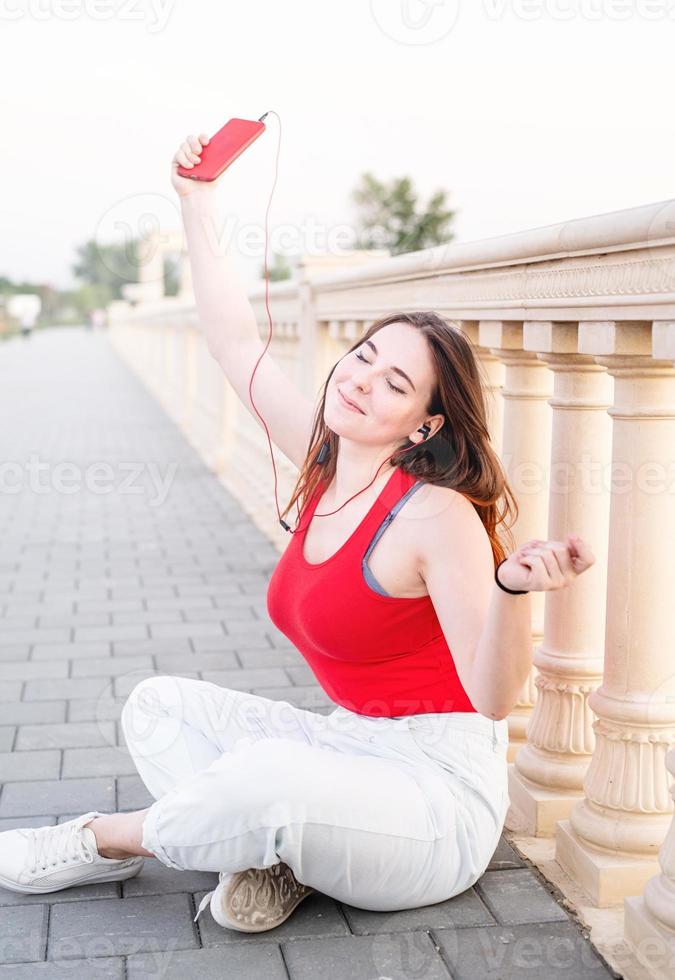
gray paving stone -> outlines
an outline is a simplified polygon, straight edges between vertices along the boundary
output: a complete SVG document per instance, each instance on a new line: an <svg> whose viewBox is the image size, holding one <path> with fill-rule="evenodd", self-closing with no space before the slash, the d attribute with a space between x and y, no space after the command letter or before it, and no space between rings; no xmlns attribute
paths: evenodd
<svg viewBox="0 0 675 980"><path fill-rule="evenodd" d="M198 945L192 919L192 912L188 894L173 894L162 896L149 896L97 901L90 903L64 903L53 907L51 915L48 958L54 960L87 958L97 956L131 955L139 953L155 953L177 949L196 949Z"/></svg>
<svg viewBox="0 0 675 980"><path fill-rule="evenodd" d="M109 613L127 611L144 610L143 599L139 597L134 599L105 599L101 600L93 599L82 599L77 604L77 613L89 612L94 613Z"/></svg>
<svg viewBox="0 0 675 980"><path fill-rule="evenodd" d="M527 923L561 920L568 920L568 915L556 902L552 896L528 868L510 870L494 871L484 874L474 887L499 924L511 925Z"/></svg>
<svg viewBox="0 0 675 980"><path fill-rule="evenodd" d="M170 597L176 595L178 588L169 584L156 586L151 586L142 583L137 586L130 586L124 585L111 588L109 597L114 600L121 599L136 598L140 591L146 599L153 597L159 598Z"/></svg>
<svg viewBox="0 0 675 980"><path fill-rule="evenodd" d="M0 665L0 680L27 680L31 678L66 678L68 674L68 662L64 660L52 660L43 662L5 662Z"/></svg>
<svg viewBox="0 0 675 980"><path fill-rule="evenodd" d="M271 624L257 620L252 621L230 618L227 622L227 632L231 635L236 635L257 636L262 637L268 635Z"/></svg>
<svg viewBox="0 0 675 980"><path fill-rule="evenodd" d="M178 951L165 954L130 956L127 961L127 980L182 980L193 975L201 980L275 980L287 980L288 975L278 946L268 943L233 946L223 948L200 949L196 951Z"/></svg>
<svg viewBox="0 0 675 980"><path fill-rule="evenodd" d="M173 597L151 598L147 600L147 608L151 610L175 609L184 610L210 609L215 607L211 596L171 596Z"/></svg>
<svg viewBox="0 0 675 980"><path fill-rule="evenodd" d="M0 727L0 752L5 752L10 751L14 743L16 728L11 726Z"/></svg>
<svg viewBox="0 0 675 980"><path fill-rule="evenodd" d="M67 627L72 629L91 626L102 626L110 624L111 618L109 614L82 613L82 614L39 616L37 624L40 628L53 627Z"/></svg>
<svg viewBox="0 0 675 980"><path fill-rule="evenodd" d="M286 685L290 688L290 681L283 668L258 668L227 670L203 671L203 676L205 680L223 687L232 688L238 690L247 690L257 687L282 687Z"/></svg>
<svg viewBox="0 0 675 980"><path fill-rule="evenodd" d="M126 748L113 745L91 748L77 748L65 749L63 753L63 765L62 774L63 778L108 775L131 775L137 772L136 768Z"/></svg>
<svg viewBox="0 0 675 980"><path fill-rule="evenodd" d="M30 645L25 644L23 645L12 645L0 647L0 662L10 661L27 660L29 655Z"/></svg>
<svg viewBox="0 0 675 980"><path fill-rule="evenodd" d="M24 702L3 703L0 707L3 722L9 724L40 723L57 722L65 720L66 714L66 700L58 701Z"/></svg>
<svg viewBox="0 0 675 980"><path fill-rule="evenodd" d="M13 614L0 617L0 630L3 632L9 632L15 629L29 629L37 626L37 617L33 615L21 615Z"/></svg>
<svg viewBox="0 0 675 980"><path fill-rule="evenodd" d="M255 604L251 602L249 597L244 603L238 603L230 602L229 605L219 606L221 614L227 623L235 621L261 622L264 618L256 608Z"/></svg>
<svg viewBox="0 0 675 980"><path fill-rule="evenodd" d="M21 695L22 681L18 681L0 681L0 702L17 701ZM5 720L4 715L3 716L3 720Z"/></svg>
<svg viewBox="0 0 675 980"><path fill-rule="evenodd" d="M101 721L100 723L84 722L77 723L72 721L67 723L34 725L23 725L19 727L16 739L15 752L29 749L90 747L116 744L115 721Z"/></svg>
<svg viewBox="0 0 675 980"><path fill-rule="evenodd" d="M182 675L183 668L195 671L204 671L218 669L239 669L239 664L235 652L218 652L200 653L191 652L176 654L156 654L154 658L157 670L173 674Z"/></svg>
<svg viewBox="0 0 675 980"><path fill-rule="evenodd" d="M282 650L282 649L268 648L264 649L237 649L236 655L243 668L282 667L299 665L302 660L301 654L295 649Z"/></svg>
<svg viewBox="0 0 675 980"><path fill-rule="evenodd" d="M83 722L87 721L102 722L111 720L116 721L119 717L126 698L122 697L85 698L75 699L68 702L68 722Z"/></svg>
<svg viewBox="0 0 675 980"><path fill-rule="evenodd" d="M6 752L0 753L0 782L4 783L55 778L59 776L61 761L61 752L57 750L50 750L46 751L29 751L21 753Z"/></svg>
<svg viewBox="0 0 675 980"><path fill-rule="evenodd" d="M147 627L143 625L111 625L79 628L74 631L74 642L109 642L128 640L142 640L148 636Z"/></svg>
<svg viewBox="0 0 675 980"><path fill-rule="evenodd" d="M67 960L68 969L55 971L55 963L48 961L38 963L18 964L0 967L0 980L65 980L124 980L125 974L124 960L120 957L112 958L98 958L83 960ZM161 975L156 973L157 980Z"/></svg>
<svg viewBox="0 0 675 980"><path fill-rule="evenodd" d="M206 622L217 622L221 624L224 632L231 632L230 627L234 620L248 622L252 628L252 632L256 632L256 628L260 622L254 618L250 610L246 610L247 616L240 615L236 616L225 610L217 608L206 609L188 610L183 611L183 617L188 622L193 622L197 621Z"/></svg>
<svg viewBox="0 0 675 980"><path fill-rule="evenodd" d="M44 815L40 816L32 815L33 816L10 817L0 819L0 832L25 827L38 827L55 824L57 821L55 815Z"/></svg>
<svg viewBox="0 0 675 980"><path fill-rule="evenodd" d="M569 921L453 930L433 929L431 935L440 947L454 980L528 980L542 980L609 980L613 975L577 927Z"/></svg>
<svg viewBox="0 0 675 980"><path fill-rule="evenodd" d="M180 609L166 608L161 610L123 611L112 614L112 620L114 625L129 625L164 624L184 622Z"/></svg>
<svg viewBox="0 0 675 980"><path fill-rule="evenodd" d="M225 635L217 637L194 637L191 641L194 649L198 652L216 651L221 650L225 651L234 650L239 651L243 649L262 649L267 648L271 649L271 645L266 636L252 635L248 636L239 634L240 635Z"/></svg>
<svg viewBox="0 0 675 980"><path fill-rule="evenodd" d="M123 776L117 777L117 799L118 797L117 809L121 812L128 812L143 809L152 805L154 799L139 776Z"/></svg>
<svg viewBox="0 0 675 980"><path fill-rule="evenodd" d="M289 676L293 684L298 686L309 685L316 683L316 679L312 671L307 664L303 664L288 666L285 669L286 674Z"/></svg>
<svg viewBox="0 0 675 980"><path fill-rule="evenodd" d="M15 602L10 603L15 611L38 616L50 614L70 614L74 612L74 602L65 600L65 601Z"/></svg>
<svg viewBox="0 0 675 980"><path fill-rule="evenodd" d="M11 964L43 959L47 937L48 910L44 904L22 908L10 907L0 909L0 963Z"/></svg>
<svg viewBox="0 0 675 980"><path fill-rule="evenodd" d="M298 937L302 938L349 935L349 928L336 902L328 896L318 893L312 893L298 905L293 913L284 923L265 933L246 933L231 929L224 929L212 918L209 907L205 908L198 920L203 947L227 944L242 944L268 942L278 943ZM195 893L195 905L198 906L205 892Z"/></svg>
<svg viewBox="0 0 675 980"><path fill-rule="evenodd" d="M100 695L109 684L107 679L95 678L55 678L57 679L31 680L26 682L23 698L26 701L51 700L55 698L69 698L96 697Z"/></svg>
<svg viewBox="0 0 675 980"><path fill-rule="evenodd" d="M85 813L93 809L111 813L114 809L115 792L114 779L106 778L51 780L9 783L3 786L0 802L0 816L10 817L28 815L35 813L56 814L78 810Z"/></svg>
<svg viewBox="0 0 675 980"><path fill-rule="evenodd" d="M218 883L218 874L214 872L207 872L192 870L177 870L170 868L153 858L147 858L140 873L134 877L122 882L122 892L124 896L134 896L160 894L166 894L174 892L186 892L209 891L215 888Z"/></svg>
<svg viewBox="0 0 675 980"><path fill-rule="evenodd" d="M67 628L56 628L46 629L36 628L32 629L11 630L4 634L0 631L0 646L7 645L22 644L45 643L62 643L67 642L70 638L70 630Z"/></svg>
<svg viewBox="0 0 675 980"><path fill-rule="evenodd" d="M282 952L291 980L314 980L318 977L325 977L331 980L383 980L410 980L414 977L426 980L450 980L451 976L428 934L424 932L373 935L305 940L300 939L282 943ZM478 973L471 980L485 980Z"/></svg>
<svg viewBox="0 0 675 980"><path fill-rule="evenodd" d="M37 644L33 646L30 659L34 661L40 661L52 659L61 659L78 660L84 658L97 658L104 657L110 654L110 644L102 642L84 643L73 642L64 644Z"/></svg>
<svg viewBox="0 0 675 980"><path fill-rule="evenodd" d="M224 606L229 602L236 605L248 605L252 599L242 594L234 575L231 580L226 583L222 582L208 581L202 584L191 586L178 586L176 590L179 596L208 596L215 601L219 599Z"/></svg>
<svg viewBox="0 0 675 980"><path fill-rule="evenodd" d="M157 639L165 638L170 639L185 637L191 638L206 637L224 637L224 629L220 623L205 622L177 623L153 624L148 627L151 637Z"/></svg>
<svg viewBox="0 0 675 980"><path fill-rule="evenodd" d="M519 856L515 850L507 840L502 836L490 862L487 869L489 871L520 867L524 867L525 863Z"/></svg>
<svg viewBox="0 0 675 980"><path fill-rule="evenodd" d="M119 887L117 882L101 882L78 887L65 888L58 891L42 894L26 894L14 892L0 887L0 907L42 904L52 905L64 902L85 902L108 898L119 898ZM41 826L48 825L48 821L34 825ZM65 819L59 819L58 823L64 823ZM21 826L28 826L25 822ZM71 819L70 814L66 819Z"/></svg>
<svg viewBox="0 0 675 980"><path fill-rule="evenodd" d="M355 934L362 935L406 931L427 930L431 928L460 928L494 924L495 920L477 894L473 887L446 901L414 909L406 909L389 912L378 912L356 908L345 903L339 903L351 930Z"/></svg>
<svg viewBox="0 0 675 980"><path fill-rule="evenodd" d="M150 656L162 654L171 655L190 654L193 649L188 638L182 638L174 640L159 638L137 641L124 641L112 643L114 656Z"/></svg>
<svg viewBox="0 0 675 980"><path fill-rule="evenodd" d="M97 676L114 677L142 668L153 669L152 657L148 656L125 657L117 656L109 656L101 658L88 658L72 663L71 677L92 677Z"/></svg>
<svg viewBox="0 0 675 980"><path fill-rule="evenodd" d="M254 596L263 599L266 593L266 583L258 580L248 582L240 581L240 588L241 590L247 598L247 599Z"/></svg>
<svg viewBox="0 0 675 980"><path fill-rule="evenodd" d="M197 584L203 581L201 573L187 574L180 572L173 574L164 570L160 570L158 574L150 574L144 573L142 577L142 586L145 591L146 586L150 587L171 585L174 589L183 584Z"/></svg>

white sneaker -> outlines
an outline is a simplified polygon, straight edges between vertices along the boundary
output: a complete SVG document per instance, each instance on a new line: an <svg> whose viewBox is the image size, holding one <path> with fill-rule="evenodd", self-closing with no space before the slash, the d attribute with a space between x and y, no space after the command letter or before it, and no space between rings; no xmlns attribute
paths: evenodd
<svg viewBox="0 0 675 980"><path fill-rule="evenodd" d="M193 921L197 920L209 900L212 917L222 926L244 932L260 932L274 928L284 922L302 900L317 890L298 882L291 868L282 861L272 867L259 869L254 868L234 873L219 872L219 885L203 897Z"/></svg>
<svg viewBox="0 0 675 980"><path fill-rule="evenodd" d="M126 879L138 874L143 865L143 856L134 856L123 859L109 859L99 855L94 832L84 825L95 817L107 815L96 811L92 811L74 819L56 825L37 828L20 828L0 833L0 886L13 891L28 893L48 893L77 885Z"/></svg>

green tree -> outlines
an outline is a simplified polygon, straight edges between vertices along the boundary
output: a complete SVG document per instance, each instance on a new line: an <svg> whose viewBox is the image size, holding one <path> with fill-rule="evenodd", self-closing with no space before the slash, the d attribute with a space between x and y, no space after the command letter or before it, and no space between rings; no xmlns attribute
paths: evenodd
<svg viewBox="0 0 675 980"><path fill-rule="evenodd" d="M273 254L273 262L268 264L268 276L270 282L290 279L292 274L290 266L285 256L275 252ZM265 275L264 262L260 267L260 278L264 279Z"/></svg>
<svg viewBox="0 0 675 980"><path fill-rule="evenodd" d="M94 240L90 240L77 248L77 260L71 268L73 275L84 284L102 287L110 299L123 299L121 289L124 284L138 282L138 241L134 240L120 244L101 244Z"/></svg>
<svg viewBox="0 0 675 980"><path fill-rule="evenodd" d="M166 255L163 260L164 290L165 296L178 296L180 285L180 258L176 256Z"/></svg>
<svg viewBox="0 0 675 980"><path fill-rule="evenodd" d="M430 198L426 207L418 207L418 196L409 177L395 178L389 183L380 181L369 171L362 175L360 184L352 192L351 199L358 209L355 247L363 249L378 248L388 248L392 255L416 251L451 241L455 234L448 228L457 213L446 207L446 191L438 190Z"/></svg>

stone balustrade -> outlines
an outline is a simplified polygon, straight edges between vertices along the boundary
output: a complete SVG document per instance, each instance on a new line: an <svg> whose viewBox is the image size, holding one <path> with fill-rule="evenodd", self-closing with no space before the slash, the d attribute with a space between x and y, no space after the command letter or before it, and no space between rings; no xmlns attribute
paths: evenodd
<svg viewBox="0 0 675 980"><path fill-rule="evenodd" d="M597 563L567 590L533 595L533 670L510 720L510 810L506 825L523 837L550 839L556 863L598 909L624 906L626 944L638 952L644 942L654 942L663 955L652 959L649 976L673 976L669 960L675 957L675 827L673 823L673 780L675 769L675 199L466 244L450 244L398 257L366 256L348 268L305 262L300 280L269 284L269 305L275 328L270 354L313 401L331 366L374 319L397 310L431 309L457 324L475 344L489 391L491 433L521 507L514 533L519 543L533 536L561 539L572 530L592 544ZM111 337L253 519L282 550L289 539L277 521L267 439L260 423L241 406L203 342L193 302L167 299L140 305L116 304L110 309ZM282 510L298 477L295 467L276 449L279 502ZM263 282L249 294L264 342L269 331Z"/></svg>

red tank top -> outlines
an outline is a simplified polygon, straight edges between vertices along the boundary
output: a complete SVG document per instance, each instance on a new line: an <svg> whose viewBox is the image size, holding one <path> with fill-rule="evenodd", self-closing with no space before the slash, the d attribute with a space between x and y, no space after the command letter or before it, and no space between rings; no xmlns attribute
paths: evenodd
<svg viewBox="0 0 675 980"><path fill-rule="evenodd" d="M287 636L305 658L324 692L336 703L363 715L393 717L420 713L476 711L462 685L429 595L407 598L382 595L370 587L363 577L361 562L376 531L391 508L415 482L416 478L397 467L361 523L336 553L321 563L308 563L302 554L305 534L326 484L322 481L302 512L301 531L295 532L271 575L267 593L267 610L274 625Z"/></svg>

